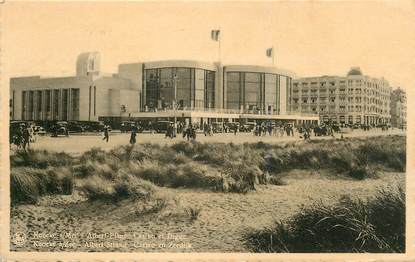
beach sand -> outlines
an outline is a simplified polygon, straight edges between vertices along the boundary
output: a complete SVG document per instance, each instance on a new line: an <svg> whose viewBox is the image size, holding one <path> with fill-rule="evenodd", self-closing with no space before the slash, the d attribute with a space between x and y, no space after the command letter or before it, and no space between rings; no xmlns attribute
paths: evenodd
<svg viewBox="0 0 415 262"><path fill-rule="evenodd" d="M242 236L247 230L272 226L276 221L285 220L300 210L301 205L309 205L317 200L331 205L344 195L364 199L372 196L381 187L405 186L405 173L383 173L376 179L355 180L331 174L327 170L319 172L313 171L293 170L283 175L286 185L277 186L273 185L259 186L256 191L245 194L212 192L207 190L161 188L165 194L174 197L174 201L158 212L143 212L143 204L139 201L124 200L118 203L91 202L84 199L77 191L71 196L45 196L35 205L19 205L11 208L11 236L24 231L26 238L25 243L11 243L11 251L63 251L176 252L249 252L243 241ZM191 221L185 207L201 211L196 219Z"/></svg>

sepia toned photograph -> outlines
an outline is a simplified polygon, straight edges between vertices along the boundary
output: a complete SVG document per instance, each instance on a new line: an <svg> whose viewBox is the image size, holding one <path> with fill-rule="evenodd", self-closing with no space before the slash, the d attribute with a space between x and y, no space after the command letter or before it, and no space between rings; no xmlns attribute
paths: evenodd
<svg viewBox="0 0 415 262"><path fill-rule="evenodd" d="M3 213L7 212L7 250L10 254L46 252L125 253L160 253L275 254L290 253L405 254L414 244L407 239L407 115L411 109L407 98L414 85L414 7L412 1L343 1L189 2L185 1L153 2L32 2L7 0L1 6L2 99L5 103L2 121L2 156L5 161L2 187L8 202L2 202Z"/></svg>

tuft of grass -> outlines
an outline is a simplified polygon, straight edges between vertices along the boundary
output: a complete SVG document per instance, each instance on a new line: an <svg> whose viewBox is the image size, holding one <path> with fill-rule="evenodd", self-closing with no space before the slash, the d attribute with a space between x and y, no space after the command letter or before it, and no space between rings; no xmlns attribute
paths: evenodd
<svg viewBox="0 0 415 262"><path fill-rule="evenodd" d="M89 177L93 177L84 190L90 193L93 199L95 194L107 195L111 198L122 198L123 194L134 195L122 182L125 174L154 184L158 186L171 187L203 188L225 192L234 192L245 193L256 189L257 185L264 184L284 185L278 173L296 169L310 169L314 170L327 169L354 179L376 178L381 170L405 172L406 154L406 137L392 136L370 139L320 140L309 143L300 142L270 145L261 142L252 144L194 143L179 142L170 146L161 146L157 144L142 144L133 146L129 145L117 147L108 152L98 148L94 148L77 157L66 154L39 150L18 151L10 157L14 192L12 196L17 199L11 201L34 201L41 195L65 192L61 189L42 190L52 171L56 169L54 176L58 177L60 171L66 177L71 177L71 172L85 182ZM114 180L118 183L118 193L112 192ZM49 188L61 188L59 184L50 184ZM104 187L108 183L112 184L108 190ZM115 197L109 196L115 193Z"/></svg>
<svg viewBox="0 0 415 262"><path fill-rule="evenodd" d="M10 188L12 204L23 203L36 203L39 197L44 195L59 194L72 194L73 180L72 175L69 169L65 167L42 169L27 167L12 168L11 175Z"/></svg>
<svg viewBox="0 0 415 262"><path fill-rule="evenodd" d="M120 201L124 199L143 200L150 198L154 192L155 188L153 184L149 182L131 175L127 173L121 172L115 177L114 181L98 175L94 175L89 177L85 179L81 182L80 189L85 195L88 199L93 200L100 200L116 202Z"/></svg>
<svg viewBox="0 0 415 262"><path fill-rule="evenodd" d="M22 150L18 150L15 154L10 156L11 168L24 166L28 167L37 168L60 167L65 166L70 166L73 162L74 158L68 154L63 152L56 152L44 150L39 150L29 149L26 151Z"/></svg>
<svg viewBox="0 0 415 262"><path fill-rule="evenodd" d="M243 236L246 244L253 252L368 252L377 253L381 252L394 253L400 253L405 252L405 195L403 189L380 189L375 197L365 202L361 200L354 200L346 196L333 206L327 206L320 202L308 207L303 207L300 212L284 223L278 221L274 227L250 231Z"/></svg>
<svg viewBox="0 0 415 262"><path fill-rule="evenodd" d="M187 214L190 220L190 221L194 222L193 221L197 220L200 214L202 209L201 208L193 207L185 207L185 211Z"/></svg>

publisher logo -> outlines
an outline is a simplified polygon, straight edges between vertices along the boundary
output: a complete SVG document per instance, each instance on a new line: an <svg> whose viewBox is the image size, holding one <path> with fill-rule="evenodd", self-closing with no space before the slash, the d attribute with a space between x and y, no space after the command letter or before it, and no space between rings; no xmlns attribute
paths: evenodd
<svg viewBox="0 0 415 262"><path fill-rule="evenodd" d="M17 246L23 246L26 242L27 238L25 233L21 232L17 232L13 235L12 242Z"/></svg>

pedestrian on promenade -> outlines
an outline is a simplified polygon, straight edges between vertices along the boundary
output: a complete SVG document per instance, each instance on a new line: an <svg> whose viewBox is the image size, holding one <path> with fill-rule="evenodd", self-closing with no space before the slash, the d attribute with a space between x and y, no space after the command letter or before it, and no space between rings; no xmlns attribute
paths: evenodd
<svg viewBox="0 0 415 262"><path fill-rule="evenodd" d="M136 128L133 128L131 132L130 140L130 144L134 145L136 142L136 138L137 132Z"/></svg>
<svg viewBox="0 0 415 262"><path fill-rule="evenodd" d="M23 148L26 152L26 147L29 147L30 145L30 132L28 127L24 127L22 131L23 131Z"/></svg>
<svg viewBox="0 0 415 262"><path fill-rule="evenodd" d="M101 140L106 140L107 143L109 140L109 129L108 125L105 125L104 128L104 138Z"/></svg>

